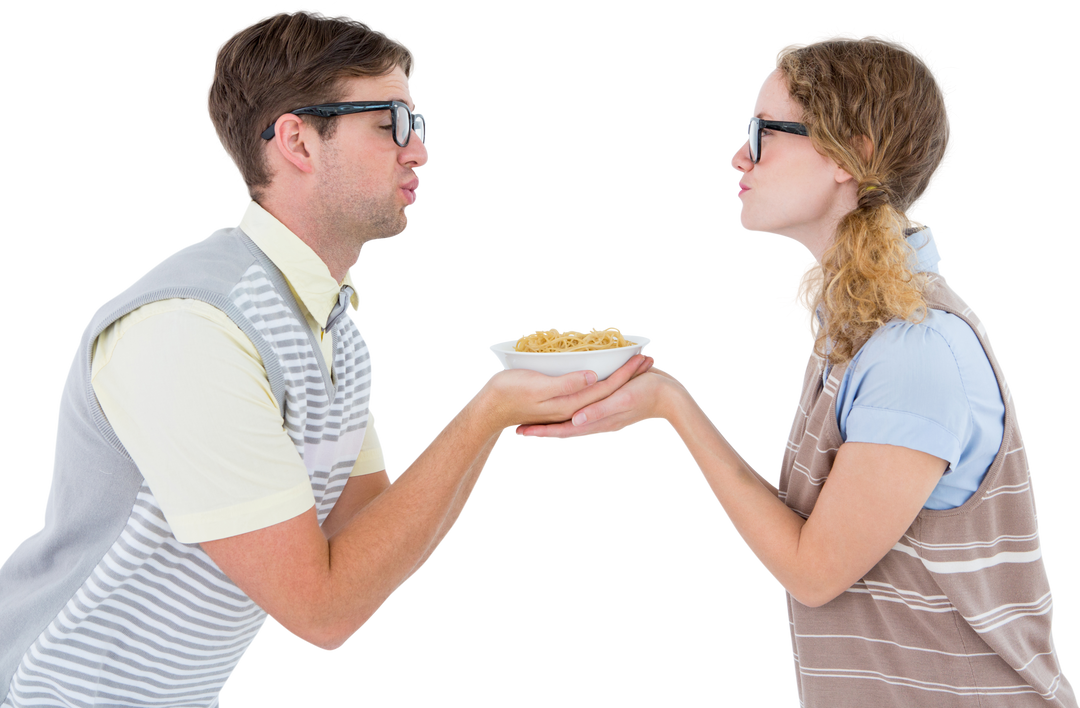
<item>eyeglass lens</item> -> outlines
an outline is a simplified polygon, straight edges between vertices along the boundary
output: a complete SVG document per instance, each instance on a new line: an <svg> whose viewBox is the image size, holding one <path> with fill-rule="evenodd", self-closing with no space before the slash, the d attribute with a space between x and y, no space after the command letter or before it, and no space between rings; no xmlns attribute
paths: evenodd
<svg viewBox="0 0 1080 708"><path fill-rule="evenodd" d="M423 143L425 137L424 132L425 128L423 116L411 114L406 106L399 104L394 107L395 142L400 146L404 146L408 144L411 131L415 131Z"/></svg>
<svg viewBox="0 0 1080 708"><path fill-rule="evenodd" d="M751 160L754 164L758 162L760 153L760 122L756 117L751 119L748 131L749 133L749 148Z"/></svg>

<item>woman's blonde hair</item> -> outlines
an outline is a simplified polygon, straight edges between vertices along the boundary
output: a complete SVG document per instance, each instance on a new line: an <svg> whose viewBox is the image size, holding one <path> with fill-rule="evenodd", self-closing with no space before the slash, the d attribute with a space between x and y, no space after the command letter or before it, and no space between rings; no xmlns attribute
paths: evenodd
<svg viewBox="0 0 1080 708"><path fill-rule="evenodd" d="M923 279L911 271L912 252L904 237L911 225L904 212L922 194L944 154L949 132L943 97L930 71L914 54L894 44L872 38L857 40L834 40L782 50L777 66L785 78L790 95L803 110L802 120L816 149L852 175L858 186L858 207L841 219L832 244L804 281L804 295L812 312L823 311L823 323L816 325L815 351L835 363L848 362L876 329L895 317L918 322L925 314L926 304L922 294Z"/></svg>

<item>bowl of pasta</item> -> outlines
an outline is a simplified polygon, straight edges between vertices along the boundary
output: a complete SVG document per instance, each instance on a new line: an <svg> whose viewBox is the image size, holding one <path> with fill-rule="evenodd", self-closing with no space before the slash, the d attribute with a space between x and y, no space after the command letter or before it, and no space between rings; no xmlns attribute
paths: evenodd
<svg viewBox="0 0 1080 708"><path fill-rule="evenodd" d="M538 331L533 334L493 345L491 349L506 369L530 369L553 377L576 371L592 370L600 380L604 380L636 354L640 353L650 339L633 335L622 335L618 329L609 328L601 331L593 330L587 334L573 331L561 332L556 330Z"/></svg>

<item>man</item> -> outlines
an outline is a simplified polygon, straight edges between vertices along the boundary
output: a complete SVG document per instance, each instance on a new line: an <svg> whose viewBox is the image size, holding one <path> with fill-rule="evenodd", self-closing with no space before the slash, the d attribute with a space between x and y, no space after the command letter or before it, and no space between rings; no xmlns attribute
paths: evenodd
<svg viewBox="0 0 1080 708"><path fill-rule="evenodd" d="M554 379L525 371L499 372L391 486L385 472L367 405L370 375L366 345L345 311L357 305L347 273L366 241L400 233L418 184L414 170L426 162L423 119L414 112L408 82L412 59L407 49L359 23L300 14L271 17L234 36L220 51L210 98L210 113L223 143L241 170L253 199L241 223L174 255L98 311L84 334L62 400L56 462L45 528L18 549L0 571L0 698L4 705L216 705L219 690L268 614L306 641L327 648L339 647L426 558L454 523L502 429L516 423L565 421L578 409L607 396L649 364L638 356L603 383L588 371Z"/></svg>

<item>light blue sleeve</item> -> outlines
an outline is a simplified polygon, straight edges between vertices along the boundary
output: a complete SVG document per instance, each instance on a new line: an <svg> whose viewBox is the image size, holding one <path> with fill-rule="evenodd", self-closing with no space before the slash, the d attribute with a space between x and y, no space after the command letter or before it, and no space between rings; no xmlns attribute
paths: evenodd
<svg viewBox="0 0 1080 708"><path fill-rule="evenodd" d="M939 509L959 507L977 489L996 454L1002 438L1004 407L993 371L977 337L962 319L933 309L919 325L903 321L891 322L877 331L849 364L837 396L837 415L842 438L847 442L864 442L902 446L934 455L948 462L947 470L925 507Z"/></svg>

